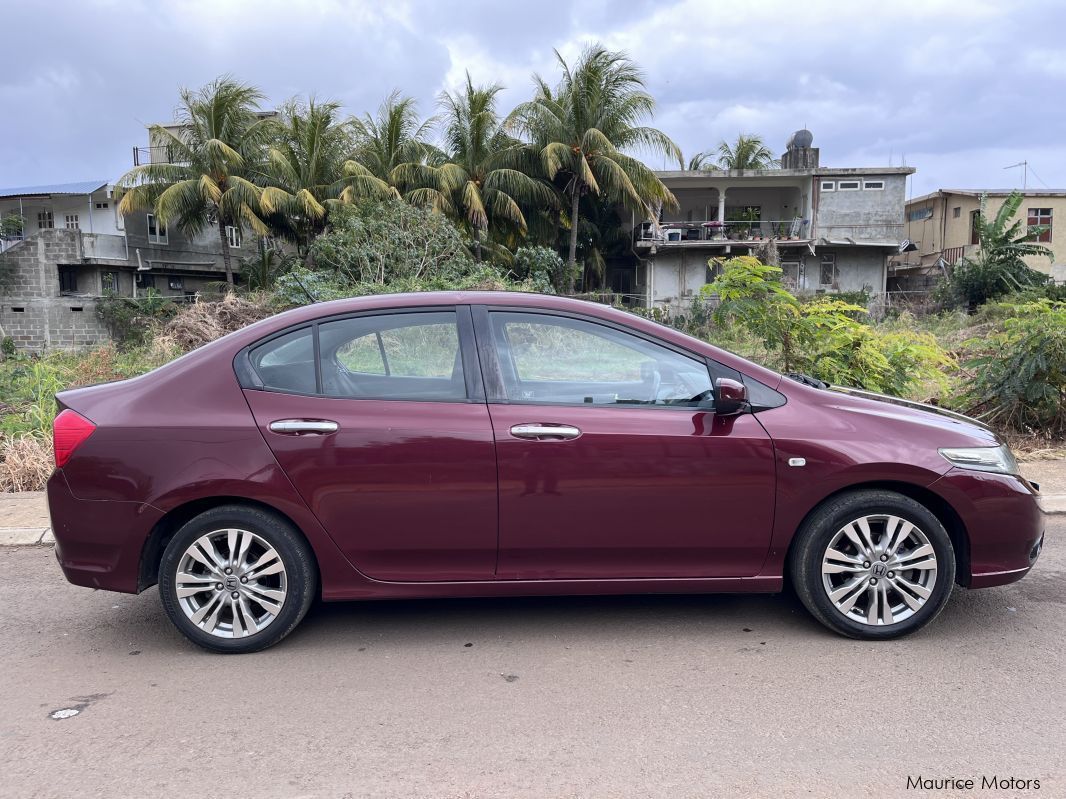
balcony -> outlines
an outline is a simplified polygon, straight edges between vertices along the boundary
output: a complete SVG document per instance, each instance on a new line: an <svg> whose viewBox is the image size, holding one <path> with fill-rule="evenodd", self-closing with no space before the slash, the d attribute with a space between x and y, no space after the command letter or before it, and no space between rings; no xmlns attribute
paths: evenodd
<svg viewBox="0 0 1066 799"><path fill-rule="evenodd" d="M719 221L715 220L655 223L645 222L635 230L637 246L667 246L676 245L713 246L719 244L733 244L754 243L766 240L803 242L809 240L810 220L797 218L782 220Z"/></svg>
<svg viewBox="0 0 1066 799"><path fill-rule="evenodd" d="M176 158L174 148L169 145L158 145L160 146L137 147L133 147L133 165L138 166L161 163L168 164L173 164L184 163Z"/></svg>

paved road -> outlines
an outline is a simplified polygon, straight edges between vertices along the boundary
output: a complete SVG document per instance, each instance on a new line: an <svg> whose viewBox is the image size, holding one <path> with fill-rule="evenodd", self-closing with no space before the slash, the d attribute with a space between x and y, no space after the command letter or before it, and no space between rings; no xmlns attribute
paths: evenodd
<svg viewBox="0 0 1066 799"><path fill-rule="evenodd" d="M1038 571L1013 587L957 593L935 626L905 641L877 645L847 641L820 630L791 597L664 597L410 602L316 607L299 630L278 648L253 656L221 658L199 652L170 629L153 590L135 598L69 587L45 548L0 550L0 796L25 798L38 796L389 797L855 796L1066 796L1066 541L1066 519L1055 517ZM907 776L1040 779L1039 791L906 791ZM52 711L81 709L74 717L52 720Z"/></svg>

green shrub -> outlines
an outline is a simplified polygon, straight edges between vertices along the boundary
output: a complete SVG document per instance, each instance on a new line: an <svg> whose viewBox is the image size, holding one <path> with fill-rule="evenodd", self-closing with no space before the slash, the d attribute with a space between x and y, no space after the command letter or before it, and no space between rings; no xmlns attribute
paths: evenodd
<svg viewBox="0 0 1066 799"><path fill-rule="evenodd" d="M164 297L155 289L148 289L144 298L121 297L110 293L96 302L96 314L108 329L113 340L119 346L125 348L147 344L156 325L171 318L176 314L178 307L172 300Z"/></svg>
<svg viewBox="0 0 1066 799"><path fill-rule="evenodd" d="M1021 305L1000 305L999 311L1009 310L1011 315L1003 323L1003 329L984 339L967 342L975 355L963 365L974 374L954 400L964 411L995 425L1020 431L1055 436L1066 434L1066 303L1041 300Z"/></svg>
<svg viewBox="0 0 1066 799"><path fill-rule="evenodd" d="M555 249L539 246L519 247L515 253L512 269L514 276L519 280L529 281L536 291L549 294L560 292L565 288L567 270L566 263Z"/></svg>

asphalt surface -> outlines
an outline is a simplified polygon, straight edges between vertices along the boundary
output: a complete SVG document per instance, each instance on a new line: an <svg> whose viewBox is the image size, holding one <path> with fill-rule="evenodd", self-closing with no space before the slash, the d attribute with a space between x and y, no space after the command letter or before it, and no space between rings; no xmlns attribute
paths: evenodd
<svg viewBox="0 0 1066 799"><path fill-rule="evenodd" d="M1015 586L971 592L959 590L935 625L906 640L877 644L848 641L821 630L791 596L630 597L373 603L317 606L294 634L277 648L253 656L223 657L198 651L170 628L154 589L136 597L78 589L65 583L48 548L0 549L0 797L519 797L1066 796L1066 517L1049 518L1047 548L1033 573ZM907 790L907 777L976 779L974 791ZM980 790L981 778L1040 780L1039 790Z"/></svg>

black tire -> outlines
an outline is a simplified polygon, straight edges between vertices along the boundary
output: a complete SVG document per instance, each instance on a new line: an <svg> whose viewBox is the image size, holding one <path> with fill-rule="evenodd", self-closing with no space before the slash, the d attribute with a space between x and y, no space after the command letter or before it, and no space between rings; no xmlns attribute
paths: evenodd
<svg viewBox="0 0 1066 799"><path fill-rule="evenodd" d="M936 618L948 601L954 584L956 567L954 549L949 535L937 517L922 504L906 496L888 490L858 490L837 496L825 502L810 515L796 535L789 563L791 580L798 596L810 613L820 622L831 630L848 637L867 640L883 640L896 638L915 632ZM822 563L828 548L837 534L848 524L864 516L882 514L899 517L914 525L924 533L936 556L936 577L924 604L910 616L899 622L873 625L857 621L839 610L830 598L823 582ZM858 583L860 575L851 575ZM869 603L869 595L864 600Z"/></svg>
<svg viewBox="0 0 1066 799"><path fill-rule="evenodd" d="M159 589L163 607L173 623L189 640L210 651L229 654L239 654L260 651L277 643L292 631L304 617L317 593L317 569L313 554L304 537L287 522L270 512L250 506L227 505L214 508L195 517L178 530L165 549L159 569ZM259 631L237 638L218 637L200 628L186 614L180 604L176 588L178 568L187 549L203 536L214 531L233 528L249 531L276 550L285 570L285 598L274 618Z"/></svg>

